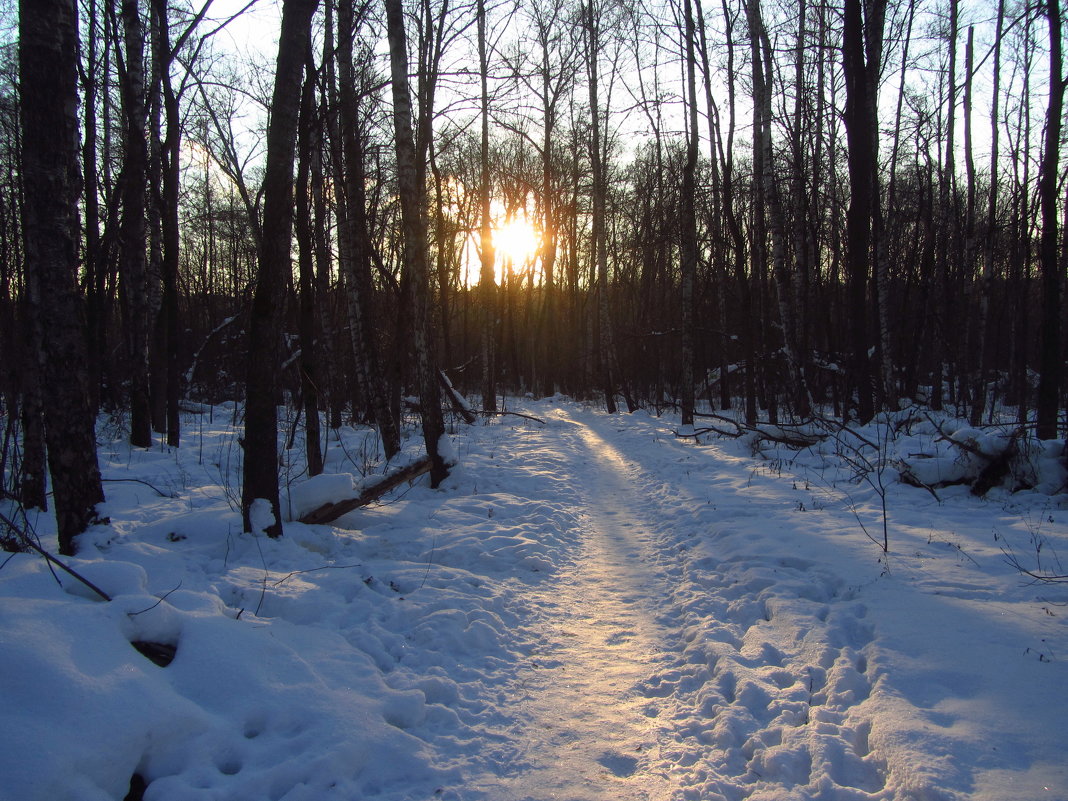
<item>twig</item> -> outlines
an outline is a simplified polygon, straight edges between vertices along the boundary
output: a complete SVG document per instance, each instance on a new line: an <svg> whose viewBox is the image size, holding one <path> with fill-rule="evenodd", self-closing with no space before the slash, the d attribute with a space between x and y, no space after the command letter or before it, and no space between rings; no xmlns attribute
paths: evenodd
<svg viewBox="0 0 1068 801"><path fill-rule="evenodd" d="M143 484L154 490L160 497L173 499L177 496L173 494L168 495L150 483L141 479L131 478L102 478L102 482L131 482Z"/></svg>
<svg viewBox="0 0 1068 801"><path fill-rule="evenodd" d="M326 565L309 569L293 571L279 579L272 582L272 586L276 586L296 575L330 569L349 569L362 566L360 563L348 565Z"/></svg>
<svg viewBox="0 0 1068 801"><path fill-rule="evenodd" d="M57 566L82 583L108 602L113 601L110 596L90 581L57 558L36 544L24 531L19 528L6 516L0 513L0 518L19 538L25 545L46 559L49 564Z"/></svg>
<svg viewBox="0 0 1068 801"><path fill-rule="evenodd" d="M483 409L479 411L479 413L487 416L496 415L500 416L505 415L515 416L531 420L544 425L546 421L533 415L529 415L512 411L496 410L487 410Z"/></svg>
<svg viewBox="0 0 1068 801"><path fill-rule="evenodd" d="M165 600L171 594L179 589L182 585L181 579L176 587L159 597L155 604L137 612L127 612L128 617L133 617L144 613L153 609Z"/></svg>
<svg viewBox="0 0 1068 801"><path fill-rule="evenodd" d="M436 550L436 530L435 530L432 541L432 547L424 576L418 589L422 589L428 577Z"/></svg>

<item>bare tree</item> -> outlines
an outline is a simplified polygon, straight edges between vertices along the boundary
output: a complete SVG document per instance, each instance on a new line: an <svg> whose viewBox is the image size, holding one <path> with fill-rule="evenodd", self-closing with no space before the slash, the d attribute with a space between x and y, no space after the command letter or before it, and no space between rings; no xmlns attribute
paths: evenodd
<svg viewBox="0 0 1068 801"><path fill-rule="evenodd" d="M393 116L398 175L398 187L402 218L404 256L411 286L412 308L412 337L425 445L431 464L431 485L436 488L448 474L448 467L440 451L440 441L445 432L440 400L437 369L433 357L430 330L429 269L425 207L425 180L420 179L426 172L417 168L416 144L412 129L412 111L408 79L407 43L401 0L385 0L390 57L393 103Z"/></svg>
<svg viewBox="0 0 1068 801"><path fill-rule="evenodd" d="M151 447L152 439L149 389L149 281L147 257L146 192L149 162L147 135L146 85L144 67L145 35L138 0L122 0L121 9L124 48L120 71L124 118L123 135L124 149L122 189L121 256L120 268L124 287L124 325L126 333L130 375L130 443L138 447Z"/></svg>
<svg viewBox="0 0 1068 801"><path fill-rule="evenodd" d="M696 173L699 147L698 106L696 87L696 33L691 0L684 0L685 101L687 109L686 144L686 157L680 190L682 205L682 233L680 245L681 289L680 298L681 308L681 421L683 425L693 425L695 400L694 379L694 285L696 278L698 255L696 203Z"/></svg>
<svg viewBox="0 0 1068 801"><path fill-rule="evenodd" d="M857 414L863 423L874 416L870 362L868 354L867 287L872 249L872 228L873 206L877 201L877 91L886 0L862 0L845 0L843 23L843 61L847 91L845 117L848 146L850 201L846 219L848 287L851 349L851 383L857 395Z"/></svg>
<svg viewBox="0 0 1068 801"><path fill-rule="evenodd" d="M1042 222L1042 229L1039 247L1042 278L1042 309L1040 363L1040 378L1036 408L1037 435L1044 439L1053 439L1057 436L1063 366L1061 332L1063 265L1059 264L1057 190L1059 171L1060 134L1063 123L1063 107L1065 87L1062 48L1062 23L1059 0L1045 0L1049 32L1049 97L1043 154L1039 179L1039 199Z"/></svg>
<svg viewBox="0 0 1068 801"><path fill-rule="evenodd" d="M615 347L610 311L608 272L607 233L607 216L606 135L603 116L605 112L600 98L602 47L606 15L602 14L603 9L595 8L594 0L584 0L581 25L589 93L590 113L589 155L591 172L592 246L596 293L596 330L598 337L595 347L600 363L600 380L608 413L614 414L617 410L615 397L617 390Z"/></svg>
<svg viewBox="0 0 1068 801"><path fill-rule="evenodd" d="M496 411L496 359L495 346L496 324L498 315L496 307L495 258L492 228L489 138L489 121L488 63L486 35L486 12L484 0L477 0L477 31L480 85L480 112L481 120L479 198L480 230L480 266L479 291L482 320L481 332L482 380L482 406L485 411Z"/></svg>
<svg viewBox="0 0 1068 801"><path fill-rule="evenodd" d="M244 531L255 531L250 513L256 499L269 502L271 520L262 528L270 537L282 535L278 486L277 411L279 356L283 296L291 266L293 215L293 164L305 57L310 45L311 20L318 0L284 0L271 115L267 140L267 163L263 189L264 206L257 281L251 313L246 388L242 505Z"/></svg>
<svg viewBox="0 0 1068 801"><path fill-rule="evenodd" d="M49 399L44 411L46 440L61 554L74 555L74 538L96 519L96 505L104 500L97 459L95 435L89 392L83 310L77 284L79 220L78 105L77 80L78 39L77 6L74 0L25 0L20 5L19 67L22 95L24 222L28 287L41 323L41 365L44 393Z"/></svg>
<svg viewBox="0 0 1068 801"><path fill-rule="evenodd" d="M299 308L300 364L301 392L305 422L305 448L308 476L315 476L323 473L323 459L320 439L318 351L321 345L317 333L313 232L312 227L310 174L312 166L312 148L319 144L315 81L316 71L309 58L302 90L297 139L296 201L294 225L298 251Z"/></svg>
<svg viewBox="0 0 1068 801"><path fill-rule="evenodd" d="M366 394L388 459L400 451L400 436L397 421L390 407L388 390L377 343L377 314L373 292L372 270L373 248L368 228L366 187L367 177L363 139L365 134L359 121L361 108L353 62L354 42L358 27L357 13L366 14L366 6L359 13L350 0L341 0L338 6L338 36L340 151L335 158L344 195L344 214L339 222L350 336L361 386Z"/></svg>

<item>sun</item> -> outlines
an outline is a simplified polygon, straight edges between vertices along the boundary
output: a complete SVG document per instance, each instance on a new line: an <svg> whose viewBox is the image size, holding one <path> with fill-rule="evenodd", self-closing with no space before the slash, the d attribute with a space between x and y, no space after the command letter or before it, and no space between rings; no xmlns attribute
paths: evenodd
<svg viewBox="0 0 1068 801"><path fill-rule="evenodd" d="M515 217L506 221L493 231L493 241L497 256L501 262L509 261L516 267L525 265L536 258L540 245L540 235L533 225L525 219L519 217Z"/></svg>

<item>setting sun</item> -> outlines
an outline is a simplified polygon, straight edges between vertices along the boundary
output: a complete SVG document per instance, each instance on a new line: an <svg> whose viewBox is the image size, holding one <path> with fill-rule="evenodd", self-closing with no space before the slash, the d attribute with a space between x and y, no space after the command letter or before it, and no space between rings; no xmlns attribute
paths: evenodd
<svg viewBox="0 0 1068 801"><path fill-rule="evenodd" d="M539 234L531 223L524 219L518 217L509 220L494 230L493 237L494 246L498 253L498 258L502 261L509 261L516 266L522 266L535 258L540 244Z"/></svg>

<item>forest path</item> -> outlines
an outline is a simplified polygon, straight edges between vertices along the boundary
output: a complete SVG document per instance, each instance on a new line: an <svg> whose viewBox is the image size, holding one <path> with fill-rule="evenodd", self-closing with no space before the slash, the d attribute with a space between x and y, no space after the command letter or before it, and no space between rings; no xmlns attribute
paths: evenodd
<svg viewBox="0 0 1068 801"><path fill-rule="evenodd" d="M869 669L875 630L853 588L824 563L798 552L767 551L761 531L794 530L797 522L793 487L777 477L756 477L747 462L708 445L717 469L695 462L693 453L654 423L641 435L609 418L562 407L550 410L542 438L515 447L514 457L534 470L550 470L569 486L577 527L573 560L551 580L530 586L523 596L530 610L528 659L504 703L507 731L497 732L514 745L514 759L502 775L490 769L469 784L463 798L490 801L665 801L683 799L815 798L866 799L886 798L887 758L869 739L874 721L868 702L876 676Z"/></svg>
<svg viewBox="0 0 1068 801"><path fill-rule="evenodd" d="M622 455L590 428L560 411L550 423L560 431L560 467L574 476L581 503L581 546L576 561L529 599L539 615L534 625L539 641L514 690L512 718L520 723L511 734L520 745L521 758L508 777L484 777L477 783L480 796L497 801L664 801L674 789L660 759L658 700L645 696L640 686L669 663L680 633L664 623L659 608L669 596L664 576L655 564L656 552L649 525L635 509L642 489L632 478Z"/></svg>

